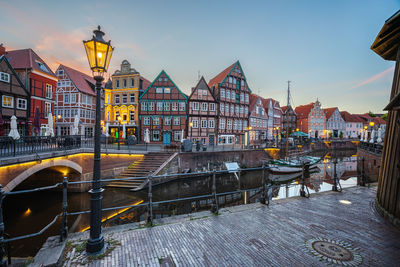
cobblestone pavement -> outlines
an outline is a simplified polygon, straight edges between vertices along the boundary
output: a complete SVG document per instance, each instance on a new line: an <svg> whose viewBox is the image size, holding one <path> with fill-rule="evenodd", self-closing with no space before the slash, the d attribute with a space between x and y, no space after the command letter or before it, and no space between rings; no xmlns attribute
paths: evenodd
<svg viewBox="0 0 400 267"><path fill-rule="evenodd" d="M355 187L347 189L341 193L329 192L314 195L309 199L295 198L273 201L270 206L264 206L259 203L228 208L221 211L220 216L213 216L206 212L196 219L182 219L155 227L131 230L127 226L103 232L105 239L113 239L120 243L114 250L102 259L88 260L81 258L73 248L68 254L64 266L161 266L172 266L172 262L177 266L325 266L329 263L326 257L311 254L306 246L307 240L318 239L334 240L348 245L349 253L357 253L360 257L355 257L359 262L342 262L343 265L380 266L400 266L400 232L381 218L374 208L376 189Z"/></svg>

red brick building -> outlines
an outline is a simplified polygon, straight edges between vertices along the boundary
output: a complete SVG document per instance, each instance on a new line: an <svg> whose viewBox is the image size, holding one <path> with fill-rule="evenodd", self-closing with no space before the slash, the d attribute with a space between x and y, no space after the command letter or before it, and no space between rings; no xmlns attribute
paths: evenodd
<svg viewBox="0 0 400 267"><path fill-rule="evenodd" d="M245 144L245 135L248 125L250 95L251 91L247 83L247 81L239 61L237 61L210 80L208 84L220 106L218 114L218 122L217 127L218 139L218 145L233 144Z"/></svg>
<svg viewBox="0 0 400 267"><path fill-rule="evenodd" d="M297 115L297 127L301 131L309 135L310 137L317 138L319 137L326 138L326 116L324 111L321 107L321 103L317 100L315 103L311 103L307 105L302 105L295 108L295 111Z"/></svg>
<svg viewBox="0 0 400 267"><path fill-rule="evenodd" d="M182 136L182 130L186 131L185 136L187 133L187 106L188 98L175 84L165 71L163 70L144 92L139 98L140 110L140 128L141 140L144 140L144 133L147 128L150 132L150 143L155 144L162 144L167 145L180 143Z"/></svg>
<svg viewBox="0 0 400 267"><path fill-rule="evenodd" d="M95 116L96 104L95 82L93 78L81 72L63 65L61 65L56 69L56 74L59 80L58 81L56 91L56 98L55 117L56 135L71 135L73 132L73 125L75 120L75 116L78 115L79 119L78 134L90 137L94 135Z"/></svg>
<svg viewBox="0 0 400 267"><path fill-rule="evenodd" d="M216 123L218 120L217 114L218 110L218 103L212 93L205 80L202 76L197 85L193 88L190 96L189 97L188 104L189 122L188 135L192 141L199 141L206 145L214 146L216 139Z"/></svg>
<svg viewBox="0 0 400 267"><path fill-rule="evenodd" d="M30 94L29 113L30 114L27 134L32 135L33 131L33 127L32 126L36 108L37 106L39 108L41 124L41 129L40 134L44 135L45 132L48 125L48 114L50 113L54 114L55 96L55 90L57 83L57 78L56 76L45 62L31 49L21 49L23 50L6 51L0 51L0 55L5 53L6 56L12 66L18 74L21 80Z"/></svg>

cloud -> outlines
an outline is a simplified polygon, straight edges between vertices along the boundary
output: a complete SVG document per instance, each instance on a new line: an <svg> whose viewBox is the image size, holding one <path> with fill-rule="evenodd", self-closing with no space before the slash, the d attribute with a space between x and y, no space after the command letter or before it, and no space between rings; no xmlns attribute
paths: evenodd
<svg viewBox="0 0 400 267"><path fill-rule="evenodd" d="M394 66L391 67L367 79L350 88L351 89L355 89L366 85L372 83L389 75L391 76L394 74L392 73L394 70Z"/></svg>

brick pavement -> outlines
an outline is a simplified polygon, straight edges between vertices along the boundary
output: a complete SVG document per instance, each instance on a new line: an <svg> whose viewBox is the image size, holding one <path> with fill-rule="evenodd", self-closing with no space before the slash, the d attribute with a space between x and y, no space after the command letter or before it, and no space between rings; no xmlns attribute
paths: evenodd
<svg viewBox="0 0 400 267"><path fill-rule="evenodd" d="M68 252L64 266L161 266L171 266L171 260L177 266L325 266L329 263L309 253L305 247L305 242L312 238L325 238L349 243L362 258L361 266L400 266L400 232L380 217L373 207L377 188L372 189L357 187L345 189L342 193L328 192L313 195L310 199L294 198L273 201L270 206L264 206L258 203L222 209L220 216L213 216L208 212L190 215L172 217L162 222L169 222L157 227L129 230L134 227L127 225L104 230L105 239L111 239L119 242L111 253L101 259L91 260L80 254L74 248ZM70 238L86 240L87 234ZM340 200L349 200L352 204L342 204Z"/></svg>

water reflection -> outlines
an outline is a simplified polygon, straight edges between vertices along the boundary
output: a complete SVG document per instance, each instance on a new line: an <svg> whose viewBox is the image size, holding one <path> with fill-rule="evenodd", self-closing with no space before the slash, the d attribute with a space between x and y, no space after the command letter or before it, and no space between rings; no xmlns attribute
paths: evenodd
<svg viewBox="0 0 400 267"><path fill-rule="evenodd" d="M37 232L61 212L61 192L41 192L29 194L9 196L4 200L5 230L12 237ZM168 203L156 203L161 201L196 196L211 195L212 177L205 176L203 177L185 178L154 186L153 191L153 212L155 219L159 218L211 209L212 198L207 196L197 199L185 200ZM337 160L336 173L343 188L357 185L357 157L354 151L348 151L341 154L327 154L322 162L318 166L320 171L313 173L306 180L306 184L311 193L332 190L335 167L334 161ZM239 182L233 174L227 174L217 177L217 193L231 192L240 189L244 191L218 196L219 207L223 207L258 202L260 198L261 188L261 171L242 172ZM103 207L106 208L118 206L137 205L143 202L147 202L147 191L132 192L126 189L106 188L103 198ZM133 222L144 221L147 217L147 206L138 206L134 208L125 208L103 212L103 223L105 227ZM49 228L44 235L12 243L12 256L34 256L48 236L58 235L61 227L59 220L55 225ZM70 193L68 197L68 212L90 210L90 195L86 193ZM273 190L273 199L280 199L299 195L301 180L296 180ZM69 232L76 232L88 229L90 218L88 214L83 214L76 216L68 216L68 222Z"/></svg>

